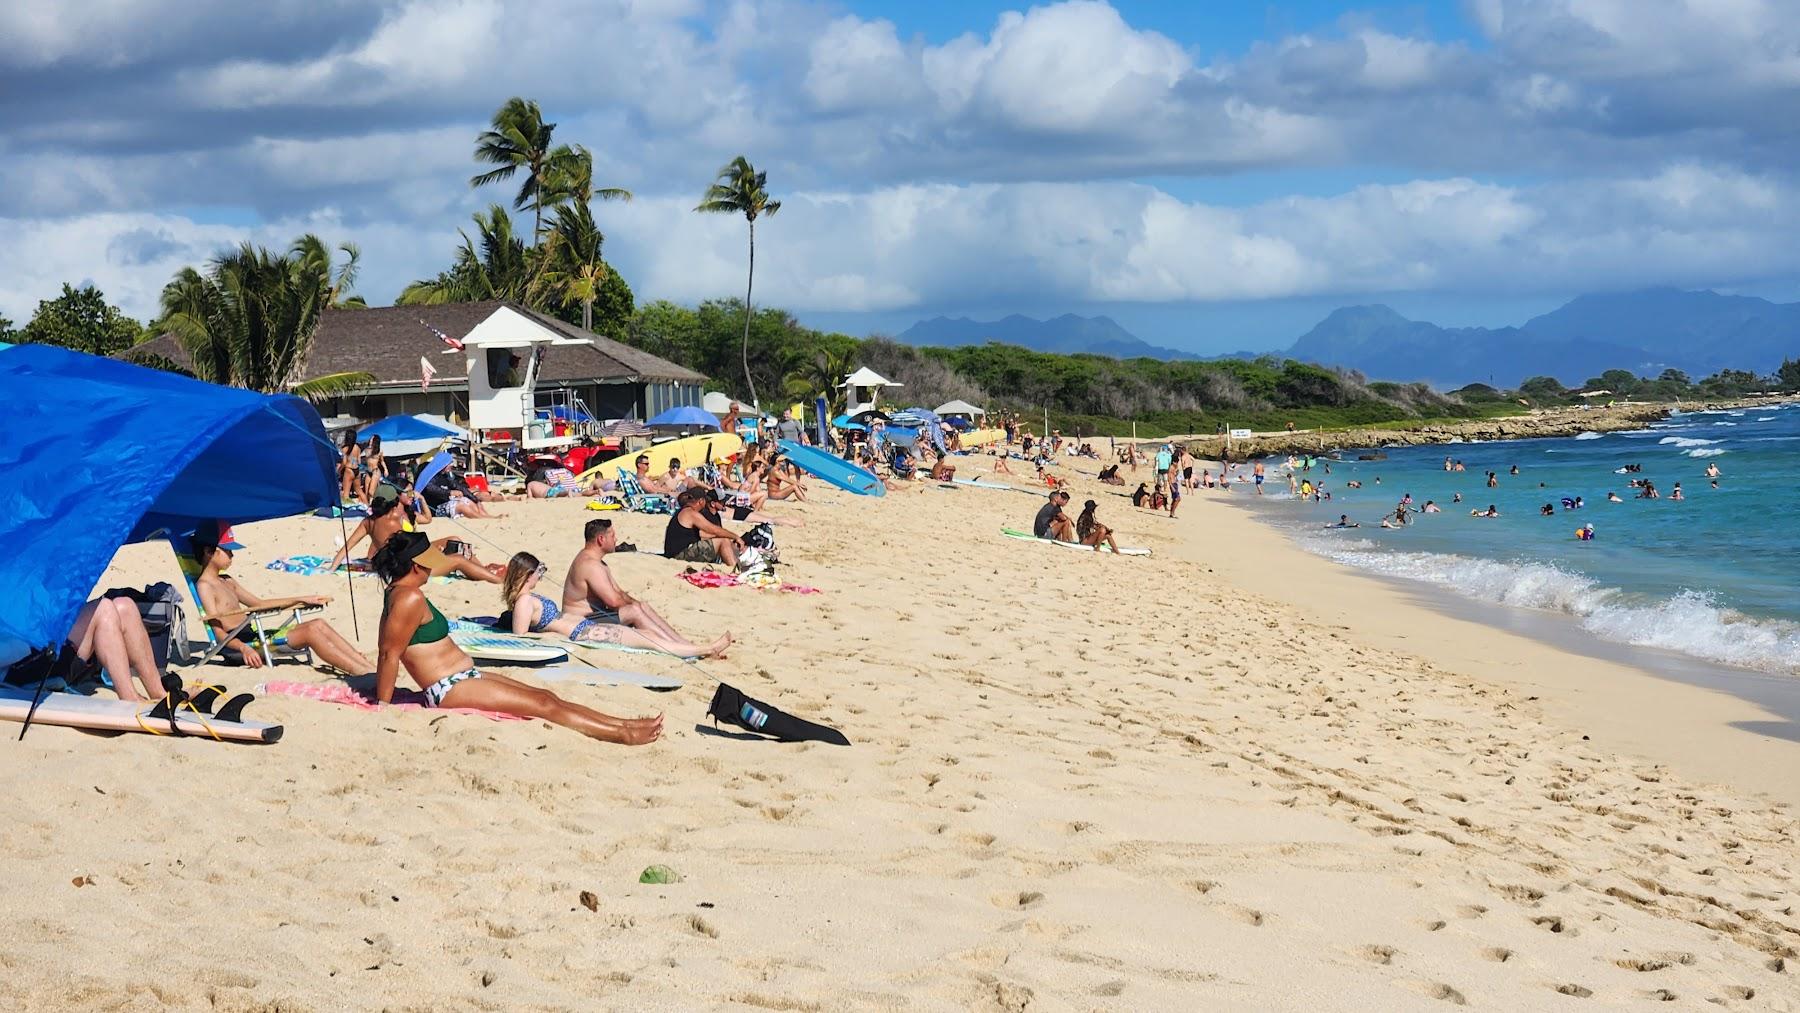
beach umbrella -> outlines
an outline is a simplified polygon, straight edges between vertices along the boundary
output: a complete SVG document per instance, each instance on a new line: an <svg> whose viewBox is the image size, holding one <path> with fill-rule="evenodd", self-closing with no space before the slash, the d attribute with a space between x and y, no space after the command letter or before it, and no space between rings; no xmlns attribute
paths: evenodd
<svg viewBox="0 0 1800 1013"><path fill-rule="evenodd" d="M0 346L0 399L19 438L0 442L0 543L0 584L10 591L0 598L0 666L16 662L36 650L61 644L94 586L121 544L190 535L206 520L236 524L312 512L337 503L337 452L327 438L316 410L299 398L214 385L163 371L46 345Z"/></svg>
<svg viewBox="0 0 1800 1013"><path fill-rule="evenodd" d="M866 425L874 421L890 422L890 415L875 409L866 409L853 416L854 421L860 422Z"/></svg>
<svg viewBox="0 0 1800 1013"><path fill-rule="evenodd" d="M716 431L720 429L720 420L712 414L697 406L679 406L667 410L649 419L646 424L651 427L681 427L710 429Z"/></svg>
<svg viewBox="0 0 1800 1013"><path fill-rule="evenodd" d="M959 430L970 430L974 424L964 417L952 416L945 420L952 428Z"/></svg>
<svg viewBox="0 0 1800 1013"><path fill-rule="evenodd" d="M635 419L623 419L605 425L600 431L602 436L612 438L645 437L651 435L651 428L642 421Z"/></svg>
<svg viewBox="0 0 1800 1013"><path fill-rule="evenodd" d="M861 423L852 421L848 415L840 414L832 419L831 425L836 428L842 430L864 431L868 428Z"/></svg>

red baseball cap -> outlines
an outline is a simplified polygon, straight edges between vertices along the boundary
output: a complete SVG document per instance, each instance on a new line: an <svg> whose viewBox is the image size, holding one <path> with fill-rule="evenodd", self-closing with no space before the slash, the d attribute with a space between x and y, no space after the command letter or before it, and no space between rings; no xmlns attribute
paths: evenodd
<svg viewBox="0 0 1800 1013"><path fill-rule="evenodd" d="M245 547L236 541L231 527L222 520L203 521L197 528L194 534L194 541L198 544L211 545L231 551L241 551Z"/></svg>

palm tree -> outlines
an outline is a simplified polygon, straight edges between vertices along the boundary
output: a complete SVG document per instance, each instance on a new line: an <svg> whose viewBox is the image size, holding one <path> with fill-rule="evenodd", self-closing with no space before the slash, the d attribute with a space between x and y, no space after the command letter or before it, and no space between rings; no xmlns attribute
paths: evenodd
<svg viewBox="0 0 1800 1013"><path fill-rule="evenodd" d="M354 255L342 268L334 269L329 253L318 237L308 234L297 240L285 255L246 243L211 260L206 273L183 267L162 291L160 331L173 334L191 356L197 378L268 393L287 392L313 400L336 396L376 381L366 372L342 372L299 382L323 310L344 299L354 276Z"/></svg>
<svg viewBox="0 0 1800 1013"><path fill-rule="evenodd" d="M396 301L397 305L427 305L495 299L524 302L533 286L540 269L523 239L515 234L513 222L503 207L497 204L473 216L478 238L472 240L466 231L459 231L463 241L452 266L435 278L416 281L406 287Z"/></svg>
<svg viewBox="0 0 1800 1013"><path fill-rule="evenodd" d="M770 200L765 188L766 172L757 172L744 156L740 155L720 170L695 211L705 213L743 214L749 224L749 260L744 311L745 315L741 352L742 364L752 403L757 404L756 390L749 368L748 345L751 317L751 297L754 269L754 230L757 217L774 215L780 208L780 201Z"/></svg>
<svg viewBox="0 0 1800 1013"><path fill-rule="evenodd" d="M822 348L796 373L790 376L787 382L787 392L790 397L809 397L820 394L826 397L829 410L834 414L842 410L844 406L843 380L857 367L854 346L847 346Z"/></svg>
<svg viewBox="0 0 1800 1013"><path fill-rule="evenodd" d="M534 212L534 242L542 230L543 191L557 167L556 159L572 157L572 149L551 147L555 124L545 122L537 102L515 96L509 99L492 117L491 128L477 136L474 156L477 161L493 164L496 168L470 178L471 188L508 180L521 169L527 170L512 204L515 211L531 206Z"/></svg>
<svg viewBox="0 0 1800 1013"><path fill-rule="evenodd" d="M542 249L543 267L536 280L533 296L541 302L547 295L562 304L578 302L582 305L582 328L590 332L593 328L592 308L609 270L602 257L603 236L594 222L590 208L584 201L559 206Z"/></svg>
<svg viewBox="0 0 1800 1013"><path fill-rule="evenodd" d="M593 185L593 162L591 153L582 145L564 146L555 149L549 156L547 178L538 196L544 208L558 208L569 204L590 205L594 199L631 201L634 195L627 189L614 187L595 189Z"/></svg>
<svg viewBox="0 0 1800 1013"><path fill-rule="evenodd" d="M294 243L292 253L306 263L308 270L318 271L329 279L329 287L326 294L326 305L330 308L368 308L363 296L349 294L359 274L360 250L355 244L347 242L340 244L336 249L347 257L342 266L334 266L331 253L316 235L306 234Z"/></svg>

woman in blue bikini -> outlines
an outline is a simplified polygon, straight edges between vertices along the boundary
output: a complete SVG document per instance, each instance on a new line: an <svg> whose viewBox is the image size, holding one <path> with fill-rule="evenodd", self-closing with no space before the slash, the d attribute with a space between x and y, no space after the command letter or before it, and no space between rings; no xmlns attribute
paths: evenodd
<svg viewBox="0 0 1800 1013"><path fill-rule="evenodd" d="M500 675L479 671L451 637L447 619L426 599L422 589L442 557L423 534L403 531L392 536L372 560L372 567L387 585L380 635L375 694L378 703L390 704L402 663L425 694L430 706L480 709L548 720L601 740L631 745L649 743L660 737L663 717L621 719L564 700L550 692Z"/></svg>
<svg viewBox="0 0 1800 1013"><path fill-rule="evenodd" d="M502 599L510 614L510 628L514 634L542 633L566 637L571 640L608 643L630 648L661 652L684 658L707 657L714 653L712 649L618 623L566 615L556 601L534 591L548 569L530 552L518 552L510 559L502 583Z"/></svg>

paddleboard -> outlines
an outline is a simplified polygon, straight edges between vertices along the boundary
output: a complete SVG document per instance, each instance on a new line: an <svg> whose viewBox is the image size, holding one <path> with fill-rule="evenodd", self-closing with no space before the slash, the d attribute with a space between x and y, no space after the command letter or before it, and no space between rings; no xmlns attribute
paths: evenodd
<svg viewBox="0 0 1800 1013"><path fill-rule="evenodd" d="M533 672L532 677L549 682L573 682L589 685L631 685L659 691L678 690L684 685L682 681L670 677L647 673L614 670L595 667L569 665L550 668Z"/></svg>
<svg viewBox="0 0 1800 1013"><path fill-rule="evenodd" d="M151 706L110 698L57 692L45 694L32 718L33 723L101 731L162 733L171 734L168 719L149 717ZM245 742L274 743L284 734L282 725L251 721L223 721L189 711L177 711L176 726L189 736ZM33 691L28 688L0 686L0 720L23 722L30 710Z"/></svg>
<svg viewBox="0 0 1800 1013"><path fill-rule="evenodd" d="M1099 551L1110 555L1112 550L1099 547L1050 539L1040 538L1028 533L1008 528L1002 528L1002 534L1011 538L1051 544L1067 549L1092 552ZM1151 549L1144 547L1120 547L1118 555L1151 556Z"/></svg>
<svg viewBox="0 0 1800 1013"><path fill-rule="evenodd" d="M717 463L743 452L744 441L735 434L711 432L657 444L647 450L630 452L612 457L589 467L578 476L578 481L585 482L593 478L614 479L619 468L623 468L628 473L634 473L636 458L643 456L649 458L649 470L652 475L666 474L671 459L679 460L684 470L706 463L710 449L710 460Z"/></svg>
<svg viewBox="0 0 1800 1013"><path fill-rule="evenodd" d="M823 450L787 440L780 440L779 445L784 455L809 474L839 488L859 495L884 496L886 489L881 479L872 473Z"/></svg>
<svg viewBox="0 0 1800 1013"><path fill-rule="evenodd" d="M537 663L566 660L567 652L562 648L505 634L462 631L453 631L451 635L454 642L474 660L483 661L525 663Z"/></svg>
<svg viewBox="0 0 1800 1013"><path fill-rule="evenodd" d="M952 480L957 484L989 489L1006 490L1012 490L1016 487L1007 484L981 479L959 478Z"/></svg>
<svg viewBox="0 0 1800 1013"><path fill-rule="evenodd" d="M959 443L965 448L975 448L989 445L998 442L1004 438L1005 433L1003 429L979 429L963 432L959 437Z"/></svg>

